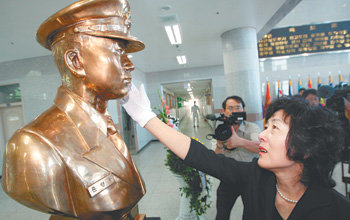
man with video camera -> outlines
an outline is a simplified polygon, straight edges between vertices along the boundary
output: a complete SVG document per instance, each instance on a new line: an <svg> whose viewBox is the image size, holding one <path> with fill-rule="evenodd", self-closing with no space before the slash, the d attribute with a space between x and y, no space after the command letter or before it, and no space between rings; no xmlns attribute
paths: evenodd
<svg viewBox="0 0 350 220"><path fill-rule="evenodd" d="M219 125L215 132L215 137L217 141L215 152L234 159L238 161L243 161L250 162L255 157L259 151L258 146L259 144L258 139L258 135L260 132L260 128L254 123L245 121L246 117L245 110L245 104L242 98L238 96L228 96L222 104L224 118L225 116L224 124ZM241 186L234 186L231 184L226 184L222 180L217 190L217 211L216 220L225 220L230 218L230 214L237 198L241 193Z"/></svg>

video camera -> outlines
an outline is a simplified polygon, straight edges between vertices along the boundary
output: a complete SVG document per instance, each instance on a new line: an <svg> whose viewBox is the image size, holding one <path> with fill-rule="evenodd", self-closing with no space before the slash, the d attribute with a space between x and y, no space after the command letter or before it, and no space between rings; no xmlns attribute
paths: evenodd
<svg viewBox="0 0 350 220"><path fill-rule="evenodd" d="M231 126L235 124L239 124L241 120L242 121L246 120L246 112L234 112L230 117L226 117L223 113L219 115L221 116L217 117L213 114L209 115L206 116L206 119L213 121L221 121L224 123L219 125L218 125L215 130L215 134L209 134L207 135L207 139L211 139L209 137L213 138L220 141L224 141L228 139L232 136L232 133Z"/></svg>

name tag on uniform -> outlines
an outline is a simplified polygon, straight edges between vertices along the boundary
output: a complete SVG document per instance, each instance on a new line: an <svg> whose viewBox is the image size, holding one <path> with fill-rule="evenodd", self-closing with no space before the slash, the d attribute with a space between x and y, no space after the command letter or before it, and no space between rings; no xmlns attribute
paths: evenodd
<svg viewBox="0 0 350 220"><path fill-rule="evenodd" d="M115 182L115 180L112 174L109 174L109 175L98 181L92 185L88 187L88 191L91 197L93 197L111 185Z"/></svg>

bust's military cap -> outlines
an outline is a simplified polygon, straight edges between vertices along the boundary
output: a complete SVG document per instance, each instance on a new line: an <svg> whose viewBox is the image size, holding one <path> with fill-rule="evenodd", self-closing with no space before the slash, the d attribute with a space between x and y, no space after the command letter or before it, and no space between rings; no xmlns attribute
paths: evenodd
<svg viewBox="0 0 350 220"><path fill-rule="evenodd" d="M140 51L145 48L145 45L135 37L130 35L129 32L131 26L130 13L130 8L128 2L125 0L81 0L70 5L54 14L41 24L37 32L37 41L44 47L50 50L52 45L58 40L65 36L65 32L70 31L74 33L79 33L94 36L125 40L127 43L126 49L128 53Z"/></svg>

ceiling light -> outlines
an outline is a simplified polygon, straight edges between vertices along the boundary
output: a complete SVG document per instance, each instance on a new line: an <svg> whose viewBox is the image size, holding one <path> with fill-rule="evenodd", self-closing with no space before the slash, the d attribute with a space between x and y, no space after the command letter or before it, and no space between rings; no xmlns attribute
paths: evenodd
<svg viewBox="0 0 350 220"><path fill-rule="evenodd" d="M186 56L181 56L183 63L184 64L188 63L187 62Z"/></svg>
<svg viewBox="0 0 350 220"><path fill-rule="evenodd" d="M188 63L187 62L186 56L177 56L177 60L180 65Z"/></svg>
<svg viewBox="0 0 350 220"><path fill-rule="evenodd" d="M181 44L182 42L180 31L179 25L177 24L175 25L169 25L165 26L165 29L168 36L169 40L172 45L177 44Z"/></svg>
<svg viewBox="0 0 350 220"><path fill-rule="evenodd" d="M172 8L171 7L170 5L166 5L162 7L161 6L161 11L165 11L163 12L168 11Z"/></svg>
<svg viewBox="0 0 350 220"><path fill-rule="evenodd" d="M129 59L134 57L132 56L134 55L129 54L127 56Z"/></svg>

